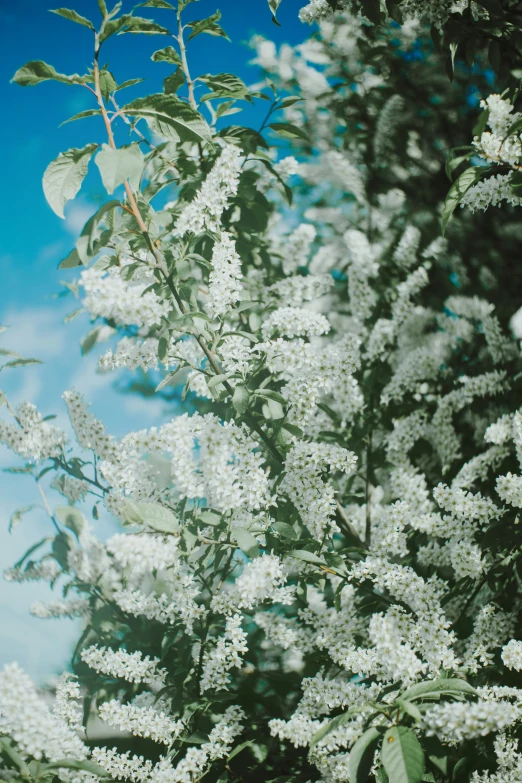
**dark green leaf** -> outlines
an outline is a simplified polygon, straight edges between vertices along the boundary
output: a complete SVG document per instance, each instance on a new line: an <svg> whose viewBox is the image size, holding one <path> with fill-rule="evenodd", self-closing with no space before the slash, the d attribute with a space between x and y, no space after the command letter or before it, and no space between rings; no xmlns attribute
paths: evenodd
<svg viewBox="0 0 522 783"><path fill-rule="evenodd" d="M175 71L164 79L163 84L163 89L166 94L175 94L180 87L184 84L185 80L183 69L179 66Z"/></svg>
<svg viewBox="0 0 522 783"><path fill-rule="evenodd" d="M377 727L371 727L361 735L351 749L348 763L350 779L351 783L366 783L373 763L375 751L378 740L382 733Z"/></svg>
<svg viewBox="0 0 522 783"><path fill-rule="evenodd" d="M424 753L418 739L413 731L403 726L394 726L385 733L383 740L381 755L383 765L391 783L421 783L424 771Z"/></svg>
<svg viewBox="0 0 522 783"><path fill-rule="evenodd" d="M278 122L269 124L270 128L285 138L293 139L295 138L304 140L308 140L307 134L300 128L290 123L284 123Z"/></svg>
<svg viewBox="0 0 522 783"><path fill-rule="evenodd" d="M43 771L50 770L63 769L82 770L100 777L108 777L109 773L107 772L93 761L87 760L80 761L71 759L61 759L41 766Z"/></svg>
<svg viewBox="0 0 522 783"><path fill-rule="evenodd" d="M157 93L144 98L139 98L123 108L126 113L139 118L144 118L152 129L165 138L176 141L180 139L184 141L211 141L211 135L210 128L201 115L187 104L175 96L162 93Z"/></svg>
<svg viewBox="0 0 522 783"><path fill-rule="evenodd" d="M453 184L448 193L445 200L442 213L441 220L442 233L444 234L448 223L453 213L467 191L490 171L491 167L470 167L463 172Z"/></svg>
<svg viewBox="0 0 522 783"><path fill-rule="evenodd" d="M267 0L269 8L271 12L272 16L272 20L277 26L281 26L276 17L277 11L280 5L282 0Z"/></svg>
<svg viewBox="0 0 522 783"><path fill-rule="evenodd" d="M64 206L67 201L75 197L80 188L87 171L89 162L93 153L97 148L98 144L89 144L81 149L73 148L64 153L60 153L58 157L49 164L43 176L43 187L45 196L52 209L59 217L64 218Z"/></svg>
<svg viewBox="0 0 522 783"><path fill-rule="evenodd" d="M92 258L96 251L94 247L94 243L96 239L98 226L104 215L117 207L122 206L118 200L112 200L102 205L92 217L86 223L76 244L76 248L80 259L83 264L87 264L90 258Z"/></svg>
<svg viewBox="0 0 522 783"><path fill-rule="evenodd" d="M67 257L62 260L58 265L58 269L62 269L75 268L82 265L82 262L79 257L76 248L74 248Z"/></svg>

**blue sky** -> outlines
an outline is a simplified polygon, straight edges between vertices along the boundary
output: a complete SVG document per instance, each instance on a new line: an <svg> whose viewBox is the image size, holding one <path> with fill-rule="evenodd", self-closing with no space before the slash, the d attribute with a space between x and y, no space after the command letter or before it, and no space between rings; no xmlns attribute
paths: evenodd
<svg viewBox="0 0 522 783"><path fill-rule="evenodd" d="M111 424L113 433L119 437L129 430L158 424L170 414L159 401L119 395L113 387L116 377L96 374L96 355L80 357L80 339L89 328L84 315L64 325L63 317L77 306L73 298L54 299L64 275L56 270L60 260L70 252L81 229L103 195L95 165L77 201L67 206L65 221L57 217L47 205L40 185L44 169L61 151L103 139L97 117L59 127L66 118L91 106L88 90L48 82L26 89L9 82L16 69L29 60L43 59L62 73L83 72L90 65L92 46L90 31L47 12L53 0L0 0L0 105L4 106L3 143L2 231L0 241L0 322L11 327L0 336L0 345L43 360L45 364L2 373L0 385L15 405L26 399L37 404L44 414L58 413L57 423L67 428L61 393L72 386L83 392L98 416ZM250 84L258 78L257 70L247 64L253 54L246 44L252 34L261 34L278 42L299 43L309 32L296 18L304 0L283 0L278 16L283 26L273 25L266 0L200 0L189 7L187 19L206 17L220 7L223 26L233 42L204 35L191 42L189 53L193 73L234 72ZM31 617L27 609L32 601L53 598L46 585L17 585L0 581L0 665L15 659L40 683L65 665L79 628L69 621L44 621ZM0 473L0 571L11 565L34 542L50 531L44 512L34 511L9 536L7 528L11 512L38 500L34 486L26 478ZM151 62L151 53L169 44L165 36L123 36L110 39L105 57L119 82L140 76L148 81L127 91L127 101L145 92L160 91L170 66ZM97 23L100 18L96 0L76 0L68 5ZM266 109L261 105L233 118L255 126ZM140 13L168 27L170 12L143 8ZM0 446L0 469L15 462L6 449ZM98 532L104 537L112 532L106 527ZM123 9L129 11L133 4L124 1Z"/></svg>

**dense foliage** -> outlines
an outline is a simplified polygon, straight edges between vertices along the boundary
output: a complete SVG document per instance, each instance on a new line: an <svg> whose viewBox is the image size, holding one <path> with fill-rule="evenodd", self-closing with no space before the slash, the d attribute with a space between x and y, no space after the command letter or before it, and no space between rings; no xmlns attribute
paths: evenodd
<svg viewBox="0 0 522 783"><path fill-rule="evenodd" d="M488 95L519 42L511 26L518 3L349 3L339 10L315 0L300 13L304 20L320 19L319 30L295 49L258 38L252 42L263 81L253 90L232 73L197 75L189 40L198 35L224 36L218 13L194 21L191 0L149 0L133 13L110 12L100 0L101 25L63 8L54 12L92 31L94 60L88 74L63 75L39 60L25 64L13 77L23 87L51 79L92 93L93 107L74 119L98 118L92 144L62 153L44 172L44 194L57 215L78 192L92 158L109 197L93 216L61 266L79 273L71 287L94 323L82 350L99 350L101 372L136 371L130 390L170 399L175 414L167 424L114 439L75 389L64 392L76 443L27 402L14 409L4 395L0 440L23 459L13 470L33 476L50 520L50 533L6 573L8 580L49 580L63 598L31 609L40 618L84 617L85 627L50 709L17 663L0 673L0 742L5 778L90 783L100 777L141 783L362 781L508 783L521 780L522 644L520 628L522 467L520 320L517 267L520 245L516 172L522 152L515 93ZM152 59L173 65L162 92L124 102L118 92L137 81L118 83L105 61L111 36L125 32L174 36ZM453 22L475 33L474 66L453 54L450 81L444 37ZM245 101L262 101L267 116L258 130L235 123ZM482 40L499 15L497 78L490 69ZM111 513L124 529L102 542L88 522ZM161 24L138 15L143 7L164 9ZM90 740L89 726L100 718L107 729L100 740ZM34 361L7 355L5 369ZM430 36L424 13L441 35ZM56 490L67 499L54 507Z"/></svg>

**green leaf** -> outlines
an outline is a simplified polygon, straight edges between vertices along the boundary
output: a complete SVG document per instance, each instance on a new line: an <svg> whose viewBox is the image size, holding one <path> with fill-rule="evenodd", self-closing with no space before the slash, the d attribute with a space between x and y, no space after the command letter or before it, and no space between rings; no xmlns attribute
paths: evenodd
<svg viewBox="0 0 522 783"><path fill-rule="evenodd" d="M14 512L11 516L8 528L8 532L11 533L14 528L21 522L23 516L30 511L37 507L33 504L28 506L20 508Z"/></svg>
<svg viewBox="0 0 522 783"><path fill-rule="evenodd" d="M268 124L270 128L285 138L294 139L301 139L307 141L309 136L300 128L294 124L282 122Z"/></svg>
<svg viewBox="0 0 522 783"><path fill-rule="evenodd" d="M153 53L151 59L155 62L161 62L161 61L180 66L182 63L180 56L172 46L169 46L164 48Z"/></svg>
<svg viewBox="0 0 522 783"><path fill-rule="evenodd" d="M7 737L0 737L0 752L6 755L10 760L19 770L22 775L27 778L30 778L30 772L28 767L22 756L18 752Z"/></svg>
<svg viewBox="0 0 522 783"><path fill-rule="evenodd" d="M50 12L58 15L64 18L77 23L86 27L94 31L95 30L94 26L91 21L84 17L80 15L75 11L70 9L64 8L60 8L56 9L51 9Z"/></svg>
<svg viewBox="0 0 522 783"><path fill-rule="evenodd" d="M15 359L11 361L5 363L0 369L0 371L6 368L14 368L38 364L42 364L42 361L34 358L22 358L18 359Z"/></svg>
<svg viewBox="0 0 522 783"><path fill-rule="evenodd" d="M82 262L79 257L76 248L74 248L67 257L62 260L58 265L58 269L62 269L75 268L82 265Z"/></svg>
<svg viewBox="0 0 522 783"><path fill-rule="evenodd" d="M97 0L98 6L102 15L103 19L104 18L108 16L108 12L105 0Z"/></svg>
<svg viewBox="0 0 522 783"><path fill-rule="evenodd" d="M472 696L476 697L478 695L476 690L468 683L464 680L456 678L448 678L422 682L414 685L401 694L402 699L408 701L413 701L418 699L431 698L443 695L457 696L462 695Z"/></svg>
<svg viewBox="0 0 522 783"><path fill-rule="evenodd" d="M130 18L125 27L119 34L127 33L134 34L140 33L149 35L154 34L160 34L171 35L168 29L158 24L152 20L139 17L130 16Z"/></svg>
<svg viewBox="0 0 522 783"><path fill-rule="evenodd" d="M232 527L231 534L232 539L236 541L239 547L249 558L253 558L257 557L259 552L257 539L247 530L242 527Z"/></svg>
<svg viewBox="0 0 522 783"><path fill-rule="evenodd" d="M175 10L174 6L164 0L148 0L145 2L140 4L136 7L149 7L162 8L166 9Z"/></svg>
<svg viewBox="0 0 522 783"><path fill-rule="evenodd" d="M276 401L283 405L287 404L287 400L283 396L283 395L278 392L268 389L258 389L253 393L257 396Z"/></svg>
<svg viewBox="0 0 522 783"><path fill-rule="evenodd" d="M86 83L87 79L77 74L69 75L60 74L50 65L42 61L30 61L15 72L12 81L22 86L33 86L41 82L48 80L52 80L67 84L82 84Z"/></svg>
<svg viewBox="0 0 522 783"><path fill-rule="evenodd" d="M97 342L101 327L96 327L91 330L81 342L81 352L83 356L90 352Z"/></svg>
<svg viewBox="0 0 522 783"><path fill-rule="evenodd" d="M236 411L240 414L244 414L247 409L249 404L250 396L248 389L244 386L237 386L235 389L232 400L232 404Z"/></svg>
<svg viewBox="0 0 522 783"><path fill-rule="evenodd" d="M226 32L216 23L221 19L221 15L220 11L216 11L214 14L204 19L191 22L187 24L187 27L191 28L191 32L188 38L189 42L193 38L202 33L205 33L214 36L218 36L228 38Z"/></svg>
<svg viewBox="0 0 522 783"><path fill-rule="evenodd" d="M82 531L86 526L86 521L82 513L77 509L71 506L60 506L55 509L55 515L61 523L74 532L78 538Z"/></svg>
<svg viewBox="0 0 522 783"><path fill-rule="evenodd" d="M127 80L120 84L116 86L114 92L133 86L144 81L144 79L142 78L133 78L135 79L131 79Z"/></svg>
<svg viewBox="0 0 522 783"><path fill-rule="evenodd" d="M81 262L86 265L96 252L94 245L97 235L97 228L103 216L108 212L116 208L122 206L118 200L112 200L102 205L92 217L86 223L76 244L76 249Z"/></svg>
<svg viewBox="0 0 522 783"><path fill-rule="evenodd" d="M267 0L269 8L271 12L272 16L272 20L277 26L281 26L276 17L276 14L282 0Z"/></svg>
<svg viewBox="0 0 522 783"><path fill-rule="evenodd" d="M441 220L442 233L444 234L447 225L453 213L467 191L490 171L492 167L470 167L463 172L453 184L448 193L445 200L442 213Z"/></svg>
<svg viewBox="0 0 522 783"><path fill-rule="evenodd" d="M289 552L289 556L296 558L305 562L317 565L326 566L325 560L314 553L307 550L294 550Z"/></svg>
<svg viewBox="0 0 522 783"><path fill-rule="evenodd" d="M66 124L70 122L82 119L90 116L101 115L102 113L100 109L90 109L78 113L69 118L61 123L60 122L59 128Z"/></svg>
<svg viewBox="0 0 522 783"><path fill-rule="evenodd" d="M106 69L102 69L99 74L99 80L100 90L103 97L105 101L109 101L110 94L116 91L118 85L111 72Z"/></svg>
<svg viewBox="0 0 522 783"><path fill-rule="evenodd" d="M104 186L108 193L112 194L118 185L120 185L126 180L135 180L140 178L144 165L144 157L138 145L133 143L131 146L114 149L104 143L101 150L95 158L95 162L99 169Z"/></svg>
<svg viewBox="0 0 522 783"><path fill-rule="evenodd" d="M60 153L57 158L49 164L43 176L43 188L46 199L53 210L59 217L64 218L64 206L67 201L74 198L78 192L87 172L89 162L98 144L89 144L83 148L79 149L73 148L64 153Z"/></svg>
<svg viewBox="0 0 522 783"><path fill-rule="evenodd" d="M202 520L204 524L214 526L218 526L221 522L221 515L211 511L207 510L200 513L198 519Z"/></svg>
<svg viewBox="0 0 522 783"><path fill-rule="evenodd" d="M184 84L185 80L185 76L183 71L181 67L177 67L175 71L164 79L163 84L163 89L166 94L175 94L180 87Z"/></svg>
<svg viewBox="0 0 522 783"><path fill-rule="evenodd" d="M180 525L178 520L172 511L159 503L146 503L129 501L126 505L126 519L133 524L142 524L159 532L169 534L176 533L179 529Z"/></svg>
<svg viewBox="0 0 522 783"><path fill-rule="evenodd" d="M93 774L99 777L108 777L109 773L94 762L89 760L80 761L72 759L61 759L50 763L42 765L42 772L45 772L46 770L63 769L82 770Z"/></svg>
<svg viewBox="0 0 522 783"><path fill-rule="evenodd" d="M164 138L175 141L211 141L211 131L208 125L201 115L187 104L175 96L162 93L157 93L134 101L124 107L126 113L139 118L144 118L152 129Z"/></svg>
<svg viewBox="0 0 522 783"><path fill-rule="evenodd" d="M421 783L424 771L424 753L418 739L412 730L402 726L394 726L385 733L381 752L382 763L391 783Z"/></svg>
<svg viewBox="0 0 522 783"><path fill-rule="evenodd" d="M296 532L293 526L287 523L283 522L276 522L271 526L275 531L285 538L295 540L299 538L299 536Z"/></svg>
<svg viewBox="0 0 522 783"><path fill-rule="evenodd" d="M239 78L233 74L227 73L222 73L214 75L207 74L197 78L203 82L213 91L201 97L201 101L203 102L212 98L223 98L246 99L251 100L247 85Z"/></svg>
<svg viewBox="0 0 522 783"><path fill-rule="evenodd" d="M402 711L412 717L417 724L422 720L422 715L420 711L416 705L409 701L401 698L398 698L395 703Z"/></svg>
<svg viewBox="0 0 522 783"><path fill-rule="evenodd" d="M355 743L350 752L348 763L349 774L351 783L366 783L374 760L374 756L377 742L382 733L377 727L371 727L362 734Z"/></svg>

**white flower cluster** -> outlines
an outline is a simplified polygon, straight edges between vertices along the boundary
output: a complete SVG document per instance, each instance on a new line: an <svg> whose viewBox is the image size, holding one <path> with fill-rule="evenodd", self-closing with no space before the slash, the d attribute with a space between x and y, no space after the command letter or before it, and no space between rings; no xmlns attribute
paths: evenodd
<svg viewBox="0 0 522 783"><path fill-rule="evenodd" d="M207 308L211 317L223 316L232 308L239 299L242 289L241 261L235 247L235 243L230 234L223 231L214 245L211 260L211 269L209 277L209 284Z"/></svg>
<svg viewBox="0 0 522 783"><path fill-rule="evenodd" d="M83 303L93 318L100 317L114 322L119 325L133 324L139 327L152 327L159 324L162 318L167 316L169 309L168 301L160 299L154 291L146 290L154 280L152 274L144 280L139 280L127 282L121 275L121 270L118 266L111 267L107 270L93 266L81 273L79 282L85 293Z"/></svg>
<svg viewBox="0 0 522 783"><path fill-rule="evenodd" d="M242 655L249 650L246 644L246 634L241 627L241 615L236 614L227 618L225 631L211 650L205 654L200 685L201 692L211 689L227 689L229 681L228 673L231 669L240 667L242 663Z"/></svg>
<svg viewBox="0 0 522 783"><path fill-rule="evenodd" d="M330 331L330 325L328 320L324 315L309 310L293 307L281 307L271 313L262 325L262 331L265 339L275 333L289 338L298 337L306 337L310 338L326 334Z"/></svg>
<svg viewBox="0 0 522 783"><path fill-rule="evenodd" d="M116 534L109 539L106 544L107 550L113 557L120 568L129 568L133 576L150 574L154 571L164 570L175 565L178 559L178 539L174 536L166 536L145 533L147 534Z"/></svg>
<svg viewBox="0 0 522 783"><path fill-rule="evenodd" d="M24 755L32 757L38 760L43 759L54 761L65 758L80 760L87 758L88 750L61 713L61 696L57 708L57 714L53 714L38 694L32 681L15 662L5 666L0 675L0 733L12 737Z"/></svg>
<svg viewBox="0 0 522 783"><path fill-rule="evenodd" d="M51 457L59 456L66 443L66 437L64 432L45 421L34 405L28 402L24 402L16 410L17 423L11 424L0 420L0 443L3 443L16 453L25 458L38 462Z"/></svg>
<svg viewBox="0 0 522 783"><path fill-rule="evenodd" d="M129 653L124 650L114 650L93 645L81 651L81 658L94 671L131 682L148 684L162 682L164 674L158 667L159 659L144 656L139 652Z"/></svg>
<svg viewBox="0 0 522 783"><path fill-rule="evenodd" d="M149 619L157 621L166 625L174 625L179 619L185 627L187 632L192 634L194 623L205 616L206 611L204 606L199 605L195 600L199 592L198 587L190 573L169 573L167 577L168 593L145 593L138 589L132 590L120 590L115 592L114 599L122 611L135 616L143 615Z"/></svg>
<svg viewBox="0 0 522 783"><path fill-rule="evenodd" d="M221 217L231 198L236 195L238 186L242 160L241 151L232 144L226 144L210 172L193 200L185 206L178 218L176 224L175 232L177 236L182 236L186 233L200 234L206 230L219 233L221 229Z"/></svg>
<svg viewBox="0 0 522 783"><path fill-rule="evenodd" d="M214 612L233 613L240 609L252 609L263 602L268 601L275 603L288 604L293 601L294 588L284 588L287 578L282 560L276 555L272 554L265 554L246 564L241 574L230 589L216 594L212 601L211 607Z"/></svg>
<svg viewBox="0 0 522 783"><path fill-rule="evenodd" d="M71 599L73 600L52 601L47 604L41 601L34 602L30 608L30 613L34 616L42 619L59 618L68 618L85 617L90 615L90 605L88 600L84 599Z"/></svg>
<svg viewBox="0 0 522 783"><path fill-rule="evenodd" d="M423 725L428 736L436 735L442 740L448 742L460 742L464 740L484 736L493 732L499 731L521 718L521 708L506 702L480 701L476 703L465 703L461 702L441 704L427 710L423 717Z"/></svg>
<svg viewBox="0 0 522 783"><path fill-rule="evenodd" d="M70 419L79 445L86 449L92 449L96 454L104 459L110 458L114 452L114 441L112 437L105 432L105 428L102 422L94 417L88 410L88 407L81 394L72 390L64 392L63 397L67 405Z"/></svg>
<svg viewBox="0 0 522 783"><path fill-rule="evenodd" d="M181 734L185 727L182 721L176 721L170 718L163 712L153 707L142 708L129 704L122 704L116 699L103 703L99 708L99 715L102 720L112 726L118 728L122 731L127 731L136 736L148 738L154 741L170 746L175 739Z"/></svg>
<svg viewBox="0 0 522 783"><path fill-rule="evenodd" d="M501 656L504 663L509 669L514 669L518 671L522 670L522 642L512 639L508 644L503 647Z"/></svg>
<svg viewBox="0 0 522 783"><path fill-rule="evenodd" d="M355 470L357 459L353 453L335 444L315 443L308 443L304 441L298 441L290 448L285 461L285 475L281 487L298 510L304 523L316 540L321 541L324 535L330 535L338 529L333 517L335 506L335 490L331 483L323 479L323 475L328 469L334 472L341 472L348 476Z"/></svg>

